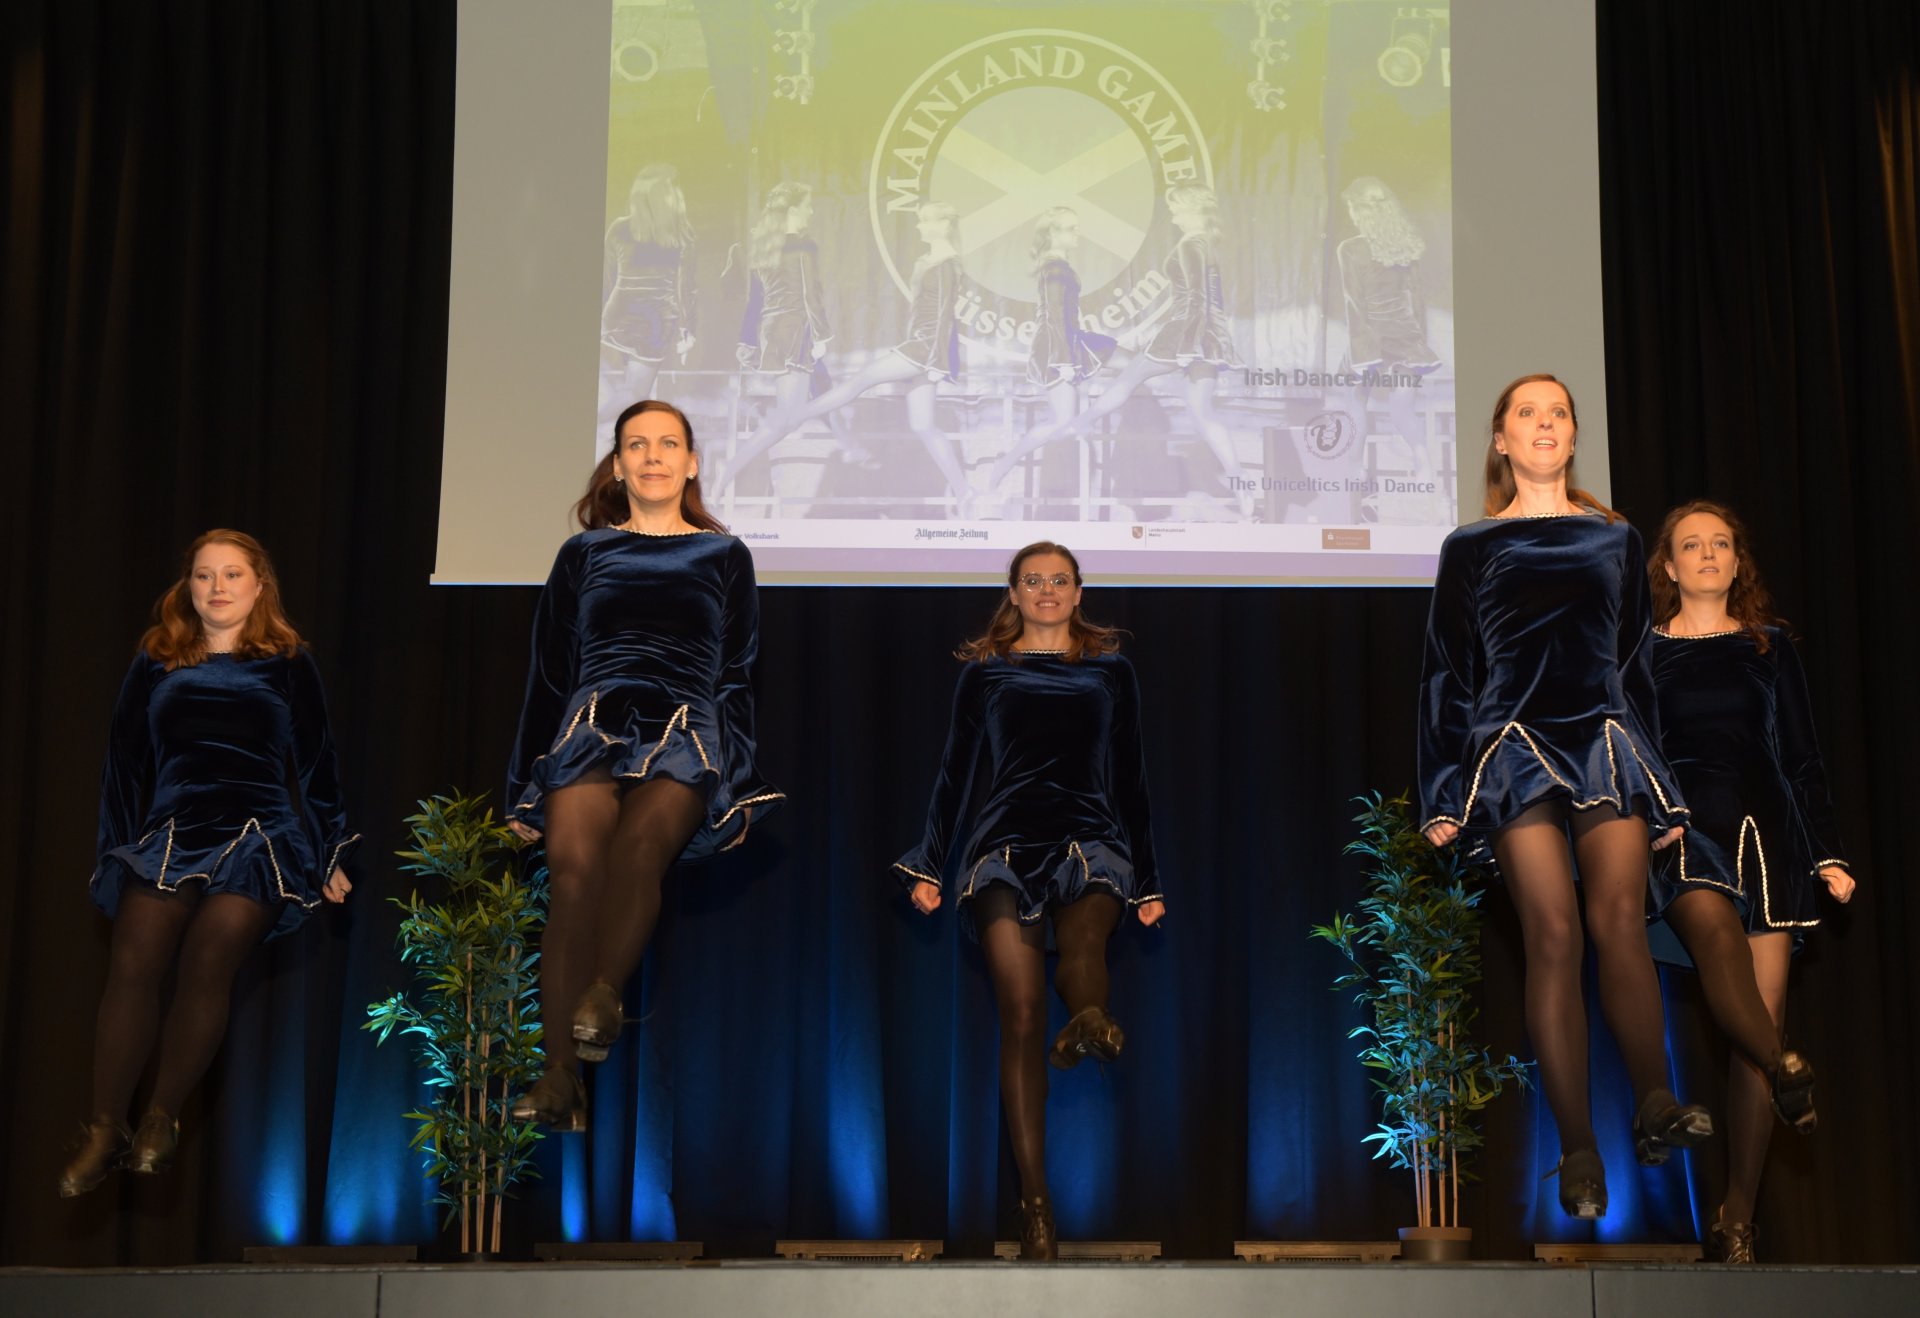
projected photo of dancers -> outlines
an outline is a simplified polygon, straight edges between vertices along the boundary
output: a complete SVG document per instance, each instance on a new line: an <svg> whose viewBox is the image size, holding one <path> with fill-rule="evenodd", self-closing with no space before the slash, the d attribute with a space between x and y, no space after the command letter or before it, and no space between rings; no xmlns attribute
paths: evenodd
<svg viewBox="0 0 1920 1318"><path fill-rule="evenodd" d="M1026 368L1027 382L1045 391L1050 414L1049 422L1029 429L1011 449L996 460L985 484L993 491L1025 456L1071 432L1082 405L1083 384L1105 366L1122 367L1133 355L1120 348L1115 338L1082 328L1080 314L1081 282L1071 262L1080 245L1079 216L1070 207L1054 207L1041 214L1033 235L1034 276L1037 284L1036 330Z"/></svg>
<svg viewBox="0 0 1920 1318"><path fill-rule="evenodd" d="M1428 376L1441 367L1441 359L1429 341L1420 263L1427 244L1393 190L1378 178L1360 175L1340 195L1357 233L1339 244L1337 256L1349 337L1349 372L1355 379L1352 408L1363 425L1377 399L1385 408L1410 460L1415 494L1425 494L1431 521L1447 521L1452 511L1452 473L1437 474L1426 424L1416 405L1415 390L1402 381Z"/></svg>
<svg viewBox="0 0 1920 1318"><path fill-rule="evenodd" d="M832 333L826 311L817 242L807 233L813 212L813 190L803 182L784 182L770 190L748 240L749 297L736 354L742 368L773 378L775 416L795 411L834 383L823 362ZM826 413L843 458L862 467L873 465L871 451L833 412Z"/></svg>
<svg viewBox="0 0 1920 1318"><path fill-rule="evenodd" d="M604 431L627 400L650 397L662 364L672 359L685 362L695 343L694 237L675 167L658 162L641 168L632 182L628 210L609 226L605 241L604 299L601 316L601 365L598 409Z"/></svg>
<svg viewBox="0 0 1920 1318"><path fill-rule="evenodd" d="M927 249L914 267L905 337L886 352L872 359L856 375L794 408L776 408L737 452L718 482L722 493L760 456L805 422L831 413L883 384L906 384L907 424L945 481L953 513L964 518L971 510L973 496L954 441L937 427L934 416L934 385L957 378L960 367L955 315L960 275L957 212L953 206L935 202L920 206L916 230Z"/></svg>
<svg viewBox="0 0 1920 1318"><path fill-rule="evenodd" d="M1217 197L1211 188L1189 186L1174 189L1168 196L1169 215L1179 237L1161 266L1170 289L1168 314L1142 353L1129 356L1098 399L1067 421L1056 423L1024 438L1016 452L1024 452L1069 435L1085 436L1104 418L1120 410L1147 381L1177 372L1184 377L1183 398L1195 427L1219 463L1240 515L1251 515L1255 485L1244 474L1230 429L1213 404L1221 369L1240 366L1226 315L1217 251L1221 238Z"/></svg>

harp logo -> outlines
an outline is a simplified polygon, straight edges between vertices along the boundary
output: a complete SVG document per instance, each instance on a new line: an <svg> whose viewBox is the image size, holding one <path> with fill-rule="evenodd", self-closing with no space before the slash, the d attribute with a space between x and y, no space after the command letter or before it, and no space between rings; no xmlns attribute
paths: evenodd
<svg viewBox="0 0 1920 1318"><path fill-rule="evenodd" d="M908 82L880 132L870 168L870 215L878 250L897 287L909 295L914 264L926 250L917 235L917 212L924 202L946 203L957 211L957 245L964 274L958 312L962 333L970 340L1022 357L1034 332L1036 228L1050 212L1071 211L1076 238L1067 257L1079 284L1081 326L1112 335L1153 320L1165 305L1168 282L1158 263L1171 238L1162 224L1167 189L1187 184L1214 185L1205 136L1179 91L1148 62L1113 42L1069 29L1024 29L1000 33L960 47Z"/></svg>

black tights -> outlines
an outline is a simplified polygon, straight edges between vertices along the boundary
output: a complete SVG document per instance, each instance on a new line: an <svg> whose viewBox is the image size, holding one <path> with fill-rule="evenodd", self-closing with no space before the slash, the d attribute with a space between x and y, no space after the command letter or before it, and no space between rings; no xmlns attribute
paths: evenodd
<svg viewBox="0 0 1920 1318"><path fill-rule="evenodd" d="M550 902L539 967L548 1065L573 1069L578 1064L571 1024L577 1000L596 978L621 988L639 965L659 918L663 877L687 845L705 815L702 794L678 781L655 779L630 786L617 782L604 771L552 792L547 798L545 844L550 881Z"/></svg>
<svg viewBox="0 0 1920 1318"><path fill-rule="evenodd" d="M1558 1128L1563 1152L1596 1147L1589 1099L1588 1038L1581 984L1584 941L1580 906L1571 865L1577 859L1585 906L1584 932L1595 944L1602 1012L1624 1058L1638 1104L1669 1085L1663 1007L1644 928L1649 858L1647 822L1602 808L1571 812L1574 857L1569 857L1564 829L1569 813L1562 802L1535 805L1494 837L1495 853L1521 920L1526 956L1525 1008L1528 1031L1538 1060L1541 1084Z"/></svg>
<svg viewBox="0 0 1920 1318"><path fill-rule="evenodd" d="M1014 1158L1025 1198L1048 1193L1044 1158L1045 1128L1047 1025L1044 931L1039 923L1021 924L1015 890L1004 884L992 884L975 899L974 914L997 1005L1000 1028L1000 1086ZM1119 900L1106 892L1092 892L1053 912L1055 939L1060 957L1055 984L1071 1015L1088 1006L1106 1007L1109 987L1105 947L1124 910Z"/></svg>
<svg viewBox="0 0 1920 1318"><path fill-rule="evenodd" d="M93 1102L95 1118L125 1121L140 1076L159 1039L159 1064L151 1105L174 1117L217 1053L227 1026L232 982L241 964L277 922L280 910L232 893L206 894L195 885L169 892L130 882L123 891L112 938L109 974L97 1019ZM177 968L175 990L162 1022L163 985L169 970Z"/></svg>
<svg viewBox="0 0 1920 1318"><path fill-rule="evenodd" d="M1759 989L1749 938L1733 903L1716 892L1695 889L1680 896L1666 908L1665 920L1676 931L1696 967L1711 1016L1737 1052L1768 1077L1777 1069L1781 1050L1779 1029Z"/></svg>

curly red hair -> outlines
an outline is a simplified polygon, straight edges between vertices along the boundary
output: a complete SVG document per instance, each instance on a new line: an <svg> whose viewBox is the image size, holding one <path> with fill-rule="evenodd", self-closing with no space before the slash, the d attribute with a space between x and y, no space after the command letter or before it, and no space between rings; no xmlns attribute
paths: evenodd
<svg viewBox="0 0 1920 1318"><path fill-rule="evenodd" d="M1648 553L1649 586L1655 626L1667 624L1679 613L1681 602L1679 588L1664 569L1673 559L1672 543L1679 522L1695 514L1709 514L1725 522L1731 534L1738 570L1725 605L1729 616L1752 637L1759 652L1764 653L1770 648L1767 627L1785 625L1774 613L1772 602L1753 553L1747 529L1731 508L1711 500L1695 500L1669 510Z"/></svg>
<svg viewBox="0 0 1920 1318"><path fill-rule="evenodd" d="M277 575L265 548L254 538L237 530L218 528L198 536L185 550L179 577L159 598L153 607L153 623L141 637L138 648L169 671L202 662L208 655L203 625L193 606L190 583L197 554L210 543L229 544L243 552L261 585L260 592L238 636L233 652L242 659L293 655L303 642L284 612Z"/></svg>

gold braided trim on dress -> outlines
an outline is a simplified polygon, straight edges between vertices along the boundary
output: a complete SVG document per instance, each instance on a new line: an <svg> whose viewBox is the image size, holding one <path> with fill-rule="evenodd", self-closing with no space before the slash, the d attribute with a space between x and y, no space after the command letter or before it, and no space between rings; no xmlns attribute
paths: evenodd
<svg viewBox="0 0 1920 1318"><path fill-rule="evenodd" d="M638 770L619 776L634 778L645 778L654 760L665 747L676 727L686 732L692 740L705 771L716 772L696 730L691 728L689 716L689 705L683 703L670 718L658 741L649 753ZM602 738L611 742L619 739L609 738L603 733Z"/></svg>
<svg viewBox="0 0 1920 1318"><path fill-rule="evenodd" d="M312 901L306 901L286 886L270 837L254 818L250 817L236 836L219 854L206 871L180 875L170 883L166 881L166 871L170 863L174 832L174 821L170 819L166 825L168 839L160 874L155 881L155 888L172 893L184 882L198 880L210 884L229 856L251 832L260 837L266 847L277 893L282 900L310 910L318 906L322 899L317 894ZM360 836L356 835L337 846L333 855L337 858L340 850ZM136 847L153 834L150 830Z"/></svg>
<svg viewBox="0 0 1920 1318"><path fill-rule="evenodd" d="M1821 921L1817 919L1794 921L1788 920L1776 921L1771 917L1770 882L1763 840L1756 821L1749 815L1743 818L1736 853L1736 870L1743 874L1748 835L1751 834L1754 851L1760 867L1760 882L1762 898L1762 922L1769 928L1801 928L1816 927Z"/></svg>
<svg viewBox="0 0 1920 1318"><path fill-rule="evenodd" d="M1124 905L1137 906L1149 901L1165 901L1160 895L1129 899L1117 882L1103 876L1091 876L1089 863L1077 839L1069 842L1069 861L1078 860L1082 868L1082 887L1097 885L1109 888ZM960 901L968 901L974 896L979 868L995 856L990 852L977 859L969 873L967 885L960 897ZM1024 925L1036 924L1044 918L1046 907L1043 902L1031 916L1021 915L1018 921ZM1003 846L999 858L1003 866L1011 873L1011 845ZM921 879L926 878L896 862L894 867ZM925 879L939 887L938 880Z"/></svg>
<svg viewBox="0 0 1920 1318"><path fill-rule="evenodd" d="M778 791L771 791L736 802L712 827L716 831L724 827L733 814L757 804L786 799L786 794ZM745 841L750 825L750 814L738 836L722 846L721 850L730 850L740 845Z"/></svg>
<svg viewBox="0 0 1920 1318"><path fill-rule="evenodd" d="M932 884L938 888L943 886L940 880L931 876L918 872L899 862L895 862L891 867L904 873L918 881L926 882Z"/></svg>
<svg viewBox="0 0 1920 1318"><path fill-rule="evenodd" d="M1516 721L1507 723L1484 749L1477 764L1462 817L1457 821L1448 816L1436 816L1428 822L1450 822L1465 829L1475 806L1486 766L1511 733L1517 734L1552 780L1568 791L1573 809L1584 809L1606 803L1625 813L1627 808L1620 791L1619 768L1614 745L1614 733L1618 734L1647 779L1664 814L1669 816L1691 814L1687 807L1674 805L1658 776L1654 774L1629 733L1617 719L1604 719L1602 730L1607 750L1610 793L1583 800L1573 796L1574 788L1550 764L1528 728Z"/></svg>

